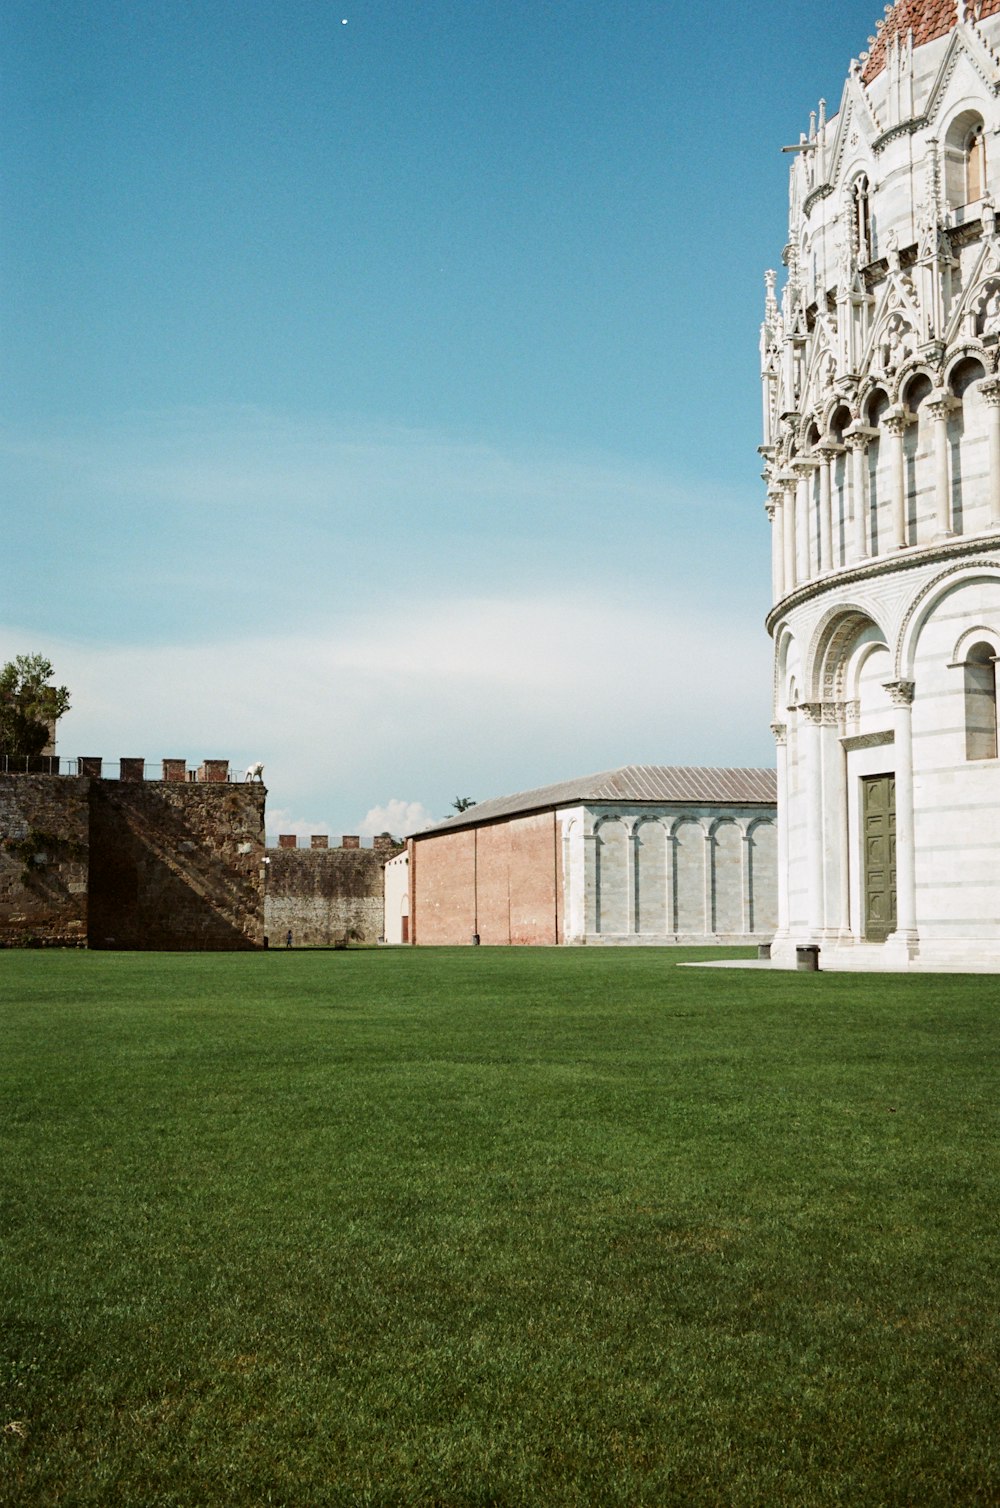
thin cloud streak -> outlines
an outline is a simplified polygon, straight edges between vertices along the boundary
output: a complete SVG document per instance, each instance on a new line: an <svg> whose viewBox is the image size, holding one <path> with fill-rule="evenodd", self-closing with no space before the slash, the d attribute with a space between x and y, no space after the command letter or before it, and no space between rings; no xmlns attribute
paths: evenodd
<svg viewBox="0 0 1000 1508"><path fill-rule="evenodd" d="M189 758L229 757L238 770L261 758L275 805L306 830L350 832L386 791L405 789L431 812L445 812L457 789L480 799L631 761L728 764L771 763L766 636L749 635L740 616L720 610L664 610L657 601L609 601L570 591L560 594L412 599L401 595L345 624L335 620L306 634L261 633L209 644L126 647L44 636L14 628L0 630L0 655L43 649L73 694L73 708L60 730L61 753Z"/></svg>
<svg viewBox="0 0 1000 1508"><path fill-rule="evenodd" d="M104 429L7 439L2 443L10 489L8 548L20 564L4 592L7 616L69 635L83 621L94 638L151 644L196 639L226 623L230 631L256 630L261 620L290 629L309 624L317 605L348 615L416 578L422 597L438 582L474 578L478 592L566 580L624 592L632 581L669 580L670 592L692 601L701 589L679 565L710 552L720 595L747 595L746 582L766 573L766 536L755 508L746 507L744 527L729 530L722 549L716 533L719 508L743 518L742 504L703 482L688 489L679 478L634 458L572 453L538 444L515 446L387 426L284 419L255 409L236 408L134 416ZM34 584L41 578L53 584L43 606Z"/></svg>

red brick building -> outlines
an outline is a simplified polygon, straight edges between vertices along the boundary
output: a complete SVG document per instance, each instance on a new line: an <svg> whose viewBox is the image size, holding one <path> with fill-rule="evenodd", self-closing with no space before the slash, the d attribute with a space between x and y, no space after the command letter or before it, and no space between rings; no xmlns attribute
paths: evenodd
<svg viewBox="0 0 1000 1508"><path fill-rule="evenodd" d="M775 771L652 766L631 766L481 803L409 839L409 940L421 945L492 944L747 942L769 938L776 923Z"/></svg>

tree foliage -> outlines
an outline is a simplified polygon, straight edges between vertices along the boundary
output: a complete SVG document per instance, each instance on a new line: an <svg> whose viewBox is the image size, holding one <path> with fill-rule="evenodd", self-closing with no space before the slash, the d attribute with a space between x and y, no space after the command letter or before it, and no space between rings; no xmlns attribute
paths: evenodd
<svg viewBox="0 0 1000 1508"><path fill-rule="evenodd" d="M453 808L456 813L461 813L467 811L478 803L472 798L465 796L465 797L456 797L452 804Z"/></svg>
<svg viewBox="0 0 1000 1508"><path fill-rule="evenodd" d="M41 753L51 736L51 725L70 708L70 695L68 689L50 684L53 671L50 661L41 654L18 655L0 669L0 751L16 757L34 756Z"/></svg>

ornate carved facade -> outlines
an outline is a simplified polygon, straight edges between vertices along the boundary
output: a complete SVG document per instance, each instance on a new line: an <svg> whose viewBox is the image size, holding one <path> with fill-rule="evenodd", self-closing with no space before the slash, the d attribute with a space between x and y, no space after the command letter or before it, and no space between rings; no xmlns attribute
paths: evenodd
<svg viewBox="0 0 1000 1508"><path fill-rule="evenodd" d="M1000 654L1000 241L994 197L1000 190L1000 0L943 7L939 0L897 0L849 72L838 112L827 120L823 101L792 152L787 275L779 298L776 273L767 273L761 342L765 476L772 545L775 728L779 779L779 925L773 956L787 963L798 943L820 943L825 966L1000 968L1000 766L997 759L996 659Z"/></svg>

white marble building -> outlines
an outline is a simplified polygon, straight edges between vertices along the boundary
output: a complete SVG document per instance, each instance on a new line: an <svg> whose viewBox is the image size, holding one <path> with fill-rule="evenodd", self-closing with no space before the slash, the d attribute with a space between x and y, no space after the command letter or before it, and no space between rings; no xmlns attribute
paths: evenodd
<svg viewBox="0 0 1000 1508"><path fill-rule="evenodd" d="M1000 651L1000 246L994 198L1000 191L1000 0L897 0L850 70L837 113L828 119L822 101L792 153L787 278L778 300L775 273L768 273L762 341L765 476L772 541L775 736L778 745L779 923L772 956L787 964L798 944L819 943L823 967L1000 969L1000 804L995 667Z"/></svg>

